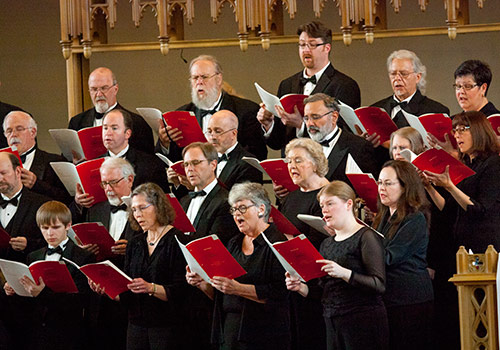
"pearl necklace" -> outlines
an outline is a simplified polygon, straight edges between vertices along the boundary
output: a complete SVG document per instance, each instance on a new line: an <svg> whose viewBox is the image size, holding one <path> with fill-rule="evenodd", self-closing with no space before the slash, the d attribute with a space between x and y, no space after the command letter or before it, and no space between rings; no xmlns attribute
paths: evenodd
<svg viewBox="0 0 500 350"><path fill-rule="evenodd" d="M157 244L160 239L164 234L167 228L168 228L168 224L162 231L158 237L152 241L147 241L149 245L149 246L153 246Z"/></svg>

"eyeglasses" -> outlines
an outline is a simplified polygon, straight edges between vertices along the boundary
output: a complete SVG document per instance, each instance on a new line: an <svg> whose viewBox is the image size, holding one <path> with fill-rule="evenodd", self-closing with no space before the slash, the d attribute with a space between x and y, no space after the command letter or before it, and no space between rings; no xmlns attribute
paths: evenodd
<svg viewBox="0 0 500 350"><path fill-rule="evenodd" d="M399 76L404 79L408 78L410 75L415 73L416 72L398 71L390 71L389 74L390 78L393 79Z"/></svg>
<svg viewBox="0 0 500 350"><path fill-rule="evenodd" d="M116 180L106 181L101 181L100 183L100 187L104 189L108 185L112 187L113 189L122 179L123 181L124 177L121 178Z"/></svg>
<svg viewBox="0 0 500 350"><path fill-rule="evenodd" d="M206 159L202 159L204 160L197 160L187 161L183 162L183 166L184 168L188 168L191 164L194 168L195 167L200 164L204 161L210 162Z"/></svg>
<svg viewBox="0 0 500 350"><path fill-rule="evenodd" d="M152 204L148 204L148 205L136 207L132 207L131 210L133 214L140 212L141 213L146 209L150 207L151 205L152 207Z"/></svg>
<svg viewBox="0 0 500 350"><path fill-rule="evenodd" d="M207 136L210 135L217 137L227 133L236 129L237 128L231 128L231 129L224 131L223 131L220 129L207 129L207 131L203 133Z"/></svg>
<svg viewBox="0 0 500 350"><path fill-rule="evenodd" d="M89 89L90 93L96 93L100 91L100 92L104 94L108 92L111 88L115 86L117 84L114 84L110 86L96 87L90 87Z"/></svg>
<svg viewBox="0 0 500 350"><path fill-rule="evenodd" d="M465 132L470 130L470 126L457 126L451 130L452 135L456 135L456 134L460 135L464 133Z"/></svg>
<svg viewBox="0 0 500 350"><path fill-rule="evenodd" d="M390 187L399 183L399 181L389 181L391 180L383 181L380 180L376 182L378 187L382 187L382 186L386 188L386 187Z"/></svg>
<svg viewBox="0 0 500 350"><path fill-rule="evenodd" d="M306 47L310 49L311 50L313 50L319 46L325 45L328 43L321 43L303 42L299 42L298 47L303 50L307 48Z"/></svg>
<svg viewBox="0 0 500 350"><path fill-rule="evenodd" d="M245 206L247 205L242 205L238 207L231 207L229 210L229 211L231 215L235 215L236 211L239 211L241 214L245 214L250 207L254 207L256 205L251 205Z"/></svg>
<svg viewBox="0 0 500 350"><path fill-rule="evenodd" d="M464 85L457 84L453 84L453 86L456 91L460 91L462 88L466 91L468 91L472 89L477 86L479 85L477 84L462 84Z"/></svg>
<svg viewBox="0 0 500 350"><path fill-rule="evenodd" d="M314 121L318 120L322 118L330 113L334 112L333 111L329 111L322 115L313 115L309 116L305 115L303 118L304 122L308 122L310 120Z"/></svg>
<svg viewBox="0 0 500 350"><path fill-rule="evenodd" d="M4 131L4 135L6 136L10 136L13 132L20 133L28 129L28 130L32 128L30 127L26 127L18 126L14 128L15 129L9 128Z"/></svg>
<svg viewBox="0 0 500 350"><path fill-rule="evenodd" d="M220 74L219 73L215 73L211 75L197 75L191 76L187 79L193 83L195 83L200 79L204 82L213 77L216 75Z"/></svg>
<svg viewBox="0 0 500 350"><path fill-rule="evenodd" d="M284 159L284 162L288 164L294 163L296 164L300 164L304 162L305 160L305 159L300 157L290 158L288 158L288 157Z"/></svg>

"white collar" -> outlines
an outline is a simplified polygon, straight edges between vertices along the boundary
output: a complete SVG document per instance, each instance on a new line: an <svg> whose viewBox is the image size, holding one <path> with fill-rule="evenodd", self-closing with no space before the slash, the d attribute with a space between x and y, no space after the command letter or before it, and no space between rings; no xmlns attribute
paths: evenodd
<svg viewBox="0 0 500 350"><path fill-rule="evenodd" d="M195 187L195 191L199 191L203 190L205 191L207 195L214 189L218 182L217 178L215 178L212 182L203 188L202 189L196 188Z"/></svg>
<svg viewBox="0 0 500 350"><path fill-rule="evenodd" d="M129 144L127 144L127 146L117 154L112 153L114 152L109 151L110 156L114 158L115 157L121 157L125 155L128 152L129 148Z"/></svg>
<svg viewBox="0 0 500 350"><path fill-rule="evenodd" d="M327 69L330 64L331 64L329 60L328 63L319 71L315 74L314 74L316 77L316 85L317 83L326 69ZM304 68L303 73L303 77L305 78L309 78L306 73L306 68Z"/></svg>
<svg viewBox="0 0 500 350"><path fill-rule="evenodd" d="M412 95L402 101L400 101L397 99L395 95L393 95L393 99L397 102L399 103L404 102L405 102L409 103L415 94L416 94L417 90L412 94Z"/></svg>
<svg viewBox="0 0 500 350"><path fill-rule="evenodd" d="M223 153L218 153L219 158L220 157L224 154L227 156L233 151L238 144L238 143L237 141L234 145L229 148Z"/></svg>
<svg viewBox="0 0 500 350"><path fill-rule="evenodd" d="M68 237L60 243L59 246L64 250L67 243L68 243L69 239ZM49 248L54 249L58 247L55 247L49 244L48 247Z"/></svg>
<svg viewBox="0 0 500 350"><path fill-rule="evenodd" d="M15 197L19 195L23 188L21 185L21 189L17 192L11 197L10 198L6 196L2 193L1 192L1 197L5 200L10 200L10 199Z"/></svg>

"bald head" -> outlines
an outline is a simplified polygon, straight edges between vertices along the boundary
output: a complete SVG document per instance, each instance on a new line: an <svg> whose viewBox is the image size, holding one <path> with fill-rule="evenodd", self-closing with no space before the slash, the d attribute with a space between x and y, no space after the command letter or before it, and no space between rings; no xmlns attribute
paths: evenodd
<svg viewBox="0 0 500 350"><path fill-rule="evenodd" d="M207 140L216 148L217 152L221 154L226 152L226 150L232 147L237 141L238 119L235 114L227 110L220 110L211 116L207 129Z"/></svg>
<svg viewBox="0 0 500 350"><path fill-rule="evenodd" d="M20 154L22 154L33 147L36 143L37 127L36 123L32 117L27 113L20 111L15 111L8 113L4 120L3 125L4 133L10 147L15 146Z"/></svg>
<svg viewBox="0 0 500 350"><path fill-rule="evenodd" d="M97 112L104 113L117 102L118 83L115 76L111 70L105 67L99 67L90 74L88 82L90 95Z"/></svg>

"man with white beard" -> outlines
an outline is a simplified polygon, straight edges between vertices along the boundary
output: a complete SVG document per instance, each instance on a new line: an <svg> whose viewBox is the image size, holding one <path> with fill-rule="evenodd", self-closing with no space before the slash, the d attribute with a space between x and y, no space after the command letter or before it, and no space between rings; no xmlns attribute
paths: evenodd
<svg viewBox="0 0 500 350"><path fill-rule="evenodd" d="M220 64L215 57L208 55L202 55L193 59L190 64L190 74L191 94L192 102L182 106L178 110L193 111L202 129L206 133L211 115L220 110L229 110L237 116L239 125L238 130L238 142L245 150L253 154L260 159L265 159L267 155L267 149L262 134L260 125L255 116L260 108L257 104L249 100L228 94L222 89L223 79L223 73ZM176 161L182 159L182 150L174 143L182 137L182 131L168 127L159 126L159 140L156 151L165 154L172 160Z"/></svg>
<svg viewBox="0 0 500 350"><path fill-rule="evenodd" d="M115 76L110 69L103 67L99 67L90 74L88 82L90 96L92 100L94 107L83 112L71 118L68 128L78 131L83 128L102 125L103 117L105 113L114 109L126 109L117 102L117 95L119 87ZM130 140L131 146L146 153L152 153L154 149L154 143L152 131L144 119L140 116L127 110L132 117L133 127L134 132Z"/></svg>

